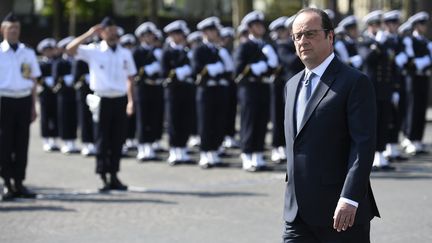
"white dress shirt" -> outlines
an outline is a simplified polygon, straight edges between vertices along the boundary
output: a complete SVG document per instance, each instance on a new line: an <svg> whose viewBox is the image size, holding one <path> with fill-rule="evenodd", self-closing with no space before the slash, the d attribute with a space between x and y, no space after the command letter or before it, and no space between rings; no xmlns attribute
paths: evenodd
<svg viewBox="0 0 432 243"><path fill-rule="evenodd" d="M34 50L27 47L23 44L19 43L16 51L14 51L5 39L0 45L0 92L17 92L30 91L34 87L35 83L32 79L39 77L41 75L41 71ZM24 77L24 72L28 72ZM25 69L23 72L23 68Z"/></svg>
<svg viewBox="0 0 432 243"><path fill-rule="evenodd" d="M115 52L109 47L105 40L101 42L98 44L80 45L77 51L76 58L84 61L88 63L89 67L90 80L89 82L91 91L92 89L97 94L105 94L114 93L120 95L126 95L127 91L127 83L128 77L135 75L137 71L131 52L127 49L117 45Z"/></svg>

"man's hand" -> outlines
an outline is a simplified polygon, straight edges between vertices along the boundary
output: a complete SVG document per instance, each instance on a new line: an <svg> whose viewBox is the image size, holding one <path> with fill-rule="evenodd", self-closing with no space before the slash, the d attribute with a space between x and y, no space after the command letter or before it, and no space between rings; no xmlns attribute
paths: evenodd
<svg viewBox="0 0 432 243"><path fill-rule="evenodd" d="M342 201L339 201L334 213L333 220L334 218L333 228L337 230L339 232L347 230L348 228L353 226L357 208L354 206Z"/></svg>
<svg viewBox="0 0 432 243"><path fill-rule="evenodd" d="M126 112L128 116L132 116L134 113L134 107L133 102L129 102L128 101L127 106Z"/></svg>
<svg viewBox="0 0 432 243"><path fill-rule="evenodd" d="M86 34L89 36L98 35L102 32L103 28L104 27L100 24L98 24L94 26L89 29Z"/></svg>
<svg viewBox="0 0 432 243"><path fill-rule="evenodd" d="M38 115L36 109L34 105L33 104L31 111L31 123L35 121Z"/></svg>

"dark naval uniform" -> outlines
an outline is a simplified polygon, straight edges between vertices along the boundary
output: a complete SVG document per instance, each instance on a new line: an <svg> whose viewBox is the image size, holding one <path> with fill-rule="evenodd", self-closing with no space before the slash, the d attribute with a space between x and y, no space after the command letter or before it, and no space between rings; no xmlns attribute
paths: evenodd
<svg viewBox="0 0 432 243"><path fill-rule="evenodd" d="M164 108L163 87L159 78L161 66L154 53L154 47L141 45L132 52L138 73L135 79L136 83L135 94L136 114L137 118L136 118L138 141L140 145L150 146L159 139L163 129L163 114ZM154 152L150 157L146 156L138 159L146 160L155 158ZM146 149L151 149L150 147Z"/></svg>
<svg viewBox="0 0 432 243"><path fill-rule="evenodd" d="M201 144L200 146L201 152L205 152L216 153L223 140L225 132L224 132L226 121L226 108L228 104L227 91L228 81L222 79L222 75L224 72L224 65L219 54L219 49L212 43L205 42L194 50L193 61L192 65L194 73L197 75L197 92L196 97L198 125L198 133L201 139ZM217 158L214 162L211 157L209 163L217 163L221 161ZM213 157L218 157L214 153ZM207 165L204 161L202 165Z"/></svg>
<svg viewBox="0 0 432 243"><path fill-rule="evenodd" d="M55 59L51 58L44 57L40 59L39 63L42 74L38 79L38 82L42 88L41 92L39 93L40 111L40 118L41 134L42 138L47 139L53 139L58 137L57 110L57 100L56 95L53 91L54 84L54 80L52 74L52 65L54 60ZM54 141L47 141L45 148L45 140L44 142L44 150L47 151L57 150L58 148L54 146Z"/></svg>
<svg viewBox="0 0 432 243"><path fill-rule="evenodd" d="M72 59L67 57L56 59L53 65L53 77L56 82L55 90L57 93L57 108L59 132L60 137L65 143L66 147L62 147L62 152L68 153L75 152L73 146L69 147L67 146L68 142L74 141L77 137L77 111L76 96L74 86L74 79L72 73Z"/></svg>
<svg viewBox="0 0 432 243"><path fill-rule="evenodd" d="M81 137L81 141L85 147L83 147L81 151L83 155L91 155L95 153L94 148L94 138L95 136L91 112L87 104L86 99L87 95L93 93L90 88L89 83L90 78L88 64L81 60L74 60L72 64L72 74L73 74L76 92L77 111L78 117L78 122L80 129Z"/></svg>
<svg viewBox="0 0 432 243"><path fill-rule="evenodd" d="M167 86L165 90L165 94L169 140L170 147L185 147L190 134L191 134L191 123L190 118L192 111L192 104L195 100L193 94L193 86L192 81L189 77L191 73L190 63L187 54L187 50L182 46L173 47L169 46L164 48L162 56L162 73L166 80L165 82ZM178 77L177 70L180 72L189 68L189 72L186 71L186 76Z"/></svg>

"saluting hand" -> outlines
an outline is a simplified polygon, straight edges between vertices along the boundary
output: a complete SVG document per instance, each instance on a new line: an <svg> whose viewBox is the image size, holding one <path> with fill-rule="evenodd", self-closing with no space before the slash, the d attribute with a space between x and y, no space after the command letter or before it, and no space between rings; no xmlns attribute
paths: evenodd
<svg viewBox="0 0 432 243"><path fill-rule="evenodd" d="M103 26L100 24L98 24L92 27L88 30L87 34L91 36L95 35L99 35L103 29Z"/></svg>
<svg viewBox="0 0 432 243"><path fill-rule="evenodd" d="M344 231L348 229L348 227L352 227L354 225L354 221L356 213L357 207L342 201L339 201L334 213L333 220L334 218L333 228L337 230L339 232Z"/></svg>

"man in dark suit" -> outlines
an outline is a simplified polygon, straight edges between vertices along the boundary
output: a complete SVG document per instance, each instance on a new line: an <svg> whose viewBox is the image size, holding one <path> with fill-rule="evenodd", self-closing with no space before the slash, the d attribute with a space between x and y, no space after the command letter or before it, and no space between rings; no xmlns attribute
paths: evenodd
<svg viewBox="0 0 432 243"><path fill-rule="evenodd" d="M297 53L305 66L305 70L299 73L287 82L286 89L285 128L287 152L287 182L284 214L285 226L283 242L369 242L370 220L379 214L370 185L369 177L375 150L376 111L373 85L365 75L341 62L334 54L333 45L333 27L329 18L322 10L309 8L299 11L293 23L292 34Z"/></svg>

